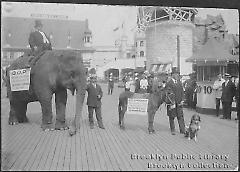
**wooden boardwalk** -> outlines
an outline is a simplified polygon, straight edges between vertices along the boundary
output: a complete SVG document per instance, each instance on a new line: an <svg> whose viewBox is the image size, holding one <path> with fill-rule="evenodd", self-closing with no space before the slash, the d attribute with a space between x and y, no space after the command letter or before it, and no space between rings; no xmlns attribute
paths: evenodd
<svg viewBox="0 0 240 172"><path fill-rule="evenodd" d="M58 131L44 132L40 130L41 118L41 111L39 103L33 103L29 104L27 113L30 123L13 126L7 125L9 106L8 100L3 97L1 100L1 131L2 133L1 170L24 170L28 171L33 170L44 170L48 171L55 170L98 170L117 171L126 170L130 171L143 170L216 170L234 170L238 165L238 154L239 150L238 133L238 121L234 120L236 114L232 114L232 120L223 120L214 116L201 114L201 129L199 133L198 142L189 141L178 132L175 136L170 134L168 120L165 107L163 105L157 112L154 125L155 125L156 134L149 135L147 132L147 116L128 115L125 117L126 131L120 130L118 124L118 117L117 110L118 96L122 89L115 88L113 95L106 95L107 90L106 85L102 86L104 92L103 103L103 116L104 124L106 129L104 130L98 128L95 120L95 126L93 130L89 128L86 105L84 109L81 124L81 128L75 136L69 137L67 131ZM70 96L69 97L66 115L68 124L73 116L73 104L74 98ZM196 112L184 108L185 122L188 123L192 114ZM176 130L179 132L177 121L175 119Z"/></svg>

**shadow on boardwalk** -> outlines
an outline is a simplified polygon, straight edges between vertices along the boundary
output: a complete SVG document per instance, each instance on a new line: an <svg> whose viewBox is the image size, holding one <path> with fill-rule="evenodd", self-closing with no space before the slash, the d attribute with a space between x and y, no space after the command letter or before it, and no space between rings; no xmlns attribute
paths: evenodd
<svg viewBox="0 0 240 172"><path fill-rule="evenodd" d="M75 136L69 137L67 131L60 131L44 132L40 130L41 118L41 111L39 103L29 103L27 115L30 121L28 124L21 124L14 126L7 125L9 109L9 103L3 96L1 100L2 152L1 156L2 160L1 166L2 170L103 170L113 170L117 171L122 170L204 170L234 170L238 165L238 151L239 146L238 139L238 121L234 120L236 114L233 114L232 120L223 120L211 115L205 115L201 114L201 129L199 133L198 142L190 141L186 140L179 132L174 136L170 134L168 119L166 115L166 110L164 104L158 111L155 118L155 126L156 134L150 135L147 132L147 116L126 115L125 119L126 129L125 131L119 129L118 124L118 117L117 110L118 96L123 89L115 88L113 95L106 95L107 91L106 85L102 85L104 94L103 101L103 118L106 130L99 129L95 123L94 129L90 129L88 123L86 105L83 112L80 131ZM74 113L73 107L74 97L69 96L68 104L66 112L67 122L69 123ZM185 122L188 123L192 114L196 112L184 108ZM176 129L179 131L177 121L175 120Z"/></svg>

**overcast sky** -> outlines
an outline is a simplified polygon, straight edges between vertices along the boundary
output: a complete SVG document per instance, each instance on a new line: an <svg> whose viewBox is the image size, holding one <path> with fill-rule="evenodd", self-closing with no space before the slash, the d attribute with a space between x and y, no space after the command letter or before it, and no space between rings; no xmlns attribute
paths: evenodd
<svg viewBox="0 0 240 172"><path fill-rule="evenodd" d="M70 16L71 19L84 20L87 18L89 21L89 27L93 34L93 45L114 45L115 40L121 35L120 29L114 33L113 29L117 27L122 25L123 22L125 22L126 33L129 39L128 43L131 44L133 43L134 28L136 27L137 7L135 6L117 6L89 4L67 4L35 3L30 3L18 2L13 5L7 5L4 2L2 6L3 12L8 11L4 9L13 9L11 15L17 17L24 16L28 16L28 13L41 13L52 14L65 15ZM209 8L201 9L197 8L199 13L196 15L206 19L206 15L208 14L216 16L216 15L221 14L226 24L229 33L239 33L239 17L238 10L234 9L217 9ZM3 15L6 13L2 13Z"/></svg>

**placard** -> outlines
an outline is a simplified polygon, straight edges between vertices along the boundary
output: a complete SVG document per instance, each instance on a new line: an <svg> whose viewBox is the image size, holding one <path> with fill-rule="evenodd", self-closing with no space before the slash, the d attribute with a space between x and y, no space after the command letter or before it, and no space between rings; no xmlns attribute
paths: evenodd
<svg viewBox="0 0 240 172"><path fill-rule="evenodd" d="M128 98L127 111L126 113L131 114L147 115L148 99L142 99L136 98L138 99L134 98Z"/></svg>
<svg viewBox="0 0 240 172"><path fill-rule="evenodd" d="M10 71L10 79L11 91L18 91L29 90L30 80L30 74L31 68L25 68L27 69L11 70Z"/></svg>

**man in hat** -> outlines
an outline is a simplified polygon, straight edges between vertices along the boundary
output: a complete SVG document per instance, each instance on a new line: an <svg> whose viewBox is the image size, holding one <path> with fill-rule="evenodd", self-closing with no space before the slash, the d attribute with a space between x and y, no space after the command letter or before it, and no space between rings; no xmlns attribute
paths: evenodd
<svg viewBox="0 0 240 172"><path fill-rule="evenodd" d="M135 73L135 93L138 93L140 89L140 80L138 74L139 73Z"/></svg>
<svg viewBox="0 0 240 172"><path fill-rule="evenodd" d="M48 50L52 50L52 48L50 40L47 36L43 31L42 29L43 27L43 23L42 25L41 20L36 20L35 23L35 27L34 25L35 31L30 33L29 40L29 44L33 55L37 57L33 58L31 63L35 64L34 63L38 60L38 58L43 51Z"/></svg>
<svg viewBox="0 0 240 172"><path fill-rule="evenodd" d="M88 107L89 118L90 128L92 129L94 128L93 111L95 110L97 120L99 128L104 129L106 129L105 128L102 121L101 106L101 99L103 95L102 89L101 89L100 85L97 84L97 79L96 75L91 75L90 79L90 83L87 85L87 89L86 89L88 93L87 103Z"/></svg>
<svg viewBox="0 0 240 172"><path fill-rule="evenodd" d="M222 119L231 119L231 110L232 106L233 98L235 95L236 88L234 83L231 81L231 77L230 74L226 73L225 74L225 81L222 85L222 94L221 98L223 107L223 115Z"/></svg>
<svg viewBox="0 0 240 172"><path fill-rule="evenodd" d="M108 81L108 95L111 94L112 95L113 90L114 86L113 73L110 73L110 75Z"/></svg>
<svg viewBox="0 0 240 172"><path fill-rule="evenodd" d="M180 131L181 135L185 133L185 126L183 110L182 105L183 107L183 102L184 92L182 84L180 80L180 76L179 75L180 73L178 69L177 68L173 68L170 79L167 81L166 85L166 89L170 89L175 95L175 104L173 109L171 106L172 105L167 105L167 114L169 118L170 127L172 135L175 135L175 126L174 121L175 117L177 117Z"/></svg>
<svg viewBox="0 0 240 172"><path fill-rule="evenodd" d="M148 84L147 75L148 74L143 74L143 77L140 81L140 93L147 93Z"/></svg>
<svg viewBox="0 0 240 172"><path fill-rule="evenodd" d="M222 94L222 84L226 81L222 78L222 74L218 74L218 79L214 82L213 89L215 91L216 107L216 115L219 116L219 112L220 102Z"/></svg>

